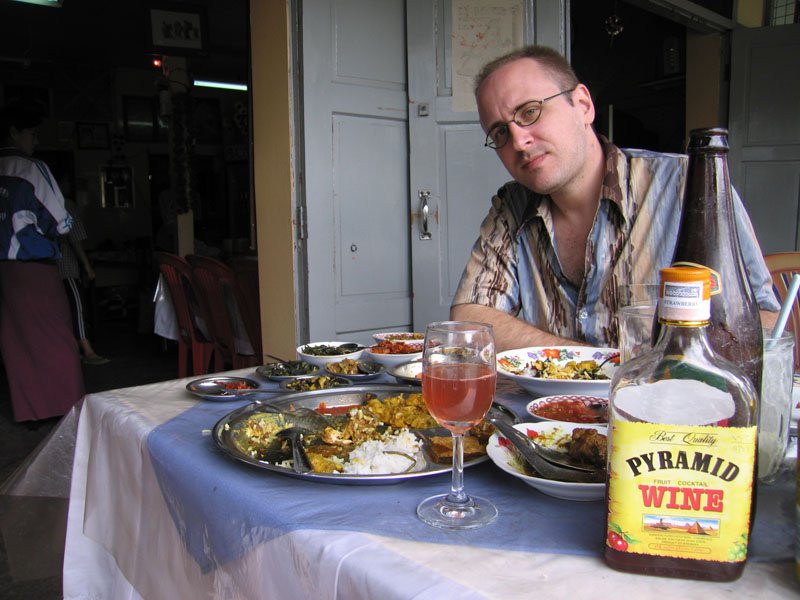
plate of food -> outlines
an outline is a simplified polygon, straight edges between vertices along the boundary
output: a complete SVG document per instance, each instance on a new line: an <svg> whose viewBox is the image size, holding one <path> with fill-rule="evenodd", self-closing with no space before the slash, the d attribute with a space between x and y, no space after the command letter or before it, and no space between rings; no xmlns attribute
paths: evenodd
<svg viewBox="0 0 800 600"><path fill-rule="evenodd" d="M323 370L320 366L304 361L293 360L295 361L277 362L267 363L256 368L256 373L261 376L274 381L290 380L302 376L318 375Z"/></svg>
<svg viewBox="0 0 800 600"><path fill-rule="evenodd" d="M373 337L376 342L387 341L394 341L415 342L422 343L426 334L417 332L382 332L373 334Z"/></svg>
<svg viewBox="0 0 800 600"><path fill-rule="evenodd" d="M401 383L420 386L422 383L422 361L418 359L398 365L390 369L389 374L391 375Z"/></svg>
<svg viewBox="0 0 800 600"><path fill-rule="evenodd" d="M225 376L219 376L207 377L191 381L186 385L186 389L194 395L206 400L221 402L228 402L234 400L240 400L247 397L236 395L242 391L258 389L260 386L258 382L249 378Z"/></svg>
<svg viewBox="0 0 800 600"><path fill-rule="evenodd" d="M554 422L518 423L514 427L546 448L562 452L588 465L595 466L604 473L606 468L607 428L601 425ZM486 449L490 458L499 468L543 493L560 499L582 501L602 500L605 496L606 482L590 483L576 483L545 479L535 472L514 447L512 443L496 431L490 438Z"/></svg>
<svg viewBox="0 0 800 600"><path fill-rule="evenodd" d="M338 388L352 385L352 381L343 377L324 374L320 375L301 376L280 382L280 387L285 390L290 390L296 392L302 392Z"/></svg>
<svg viewBox="0 0 800 600"><path fill-rule="evenodd" d="M311 343L300 346L296 349L297 354L301 360L325 368L326 364L331 361L339 361L346 358L354 360L360 359L365 347L354 342L336 341L324 341Z"/></svg>
<svg viewBox="0 0 800 600"><path fill-rule="evenodd" d="M379 363L364 360L342 359L343 360L327 362L326 369L332 375L346 378L354 382L358 382L370 380L376 378L385 371L385 367Z"/></svg>
<svg viewBox="0 0 800 600"><path fill-rule="evenodd" d="M528 403L526 409L529 415L538 421L558 421L580 423L590 423L603 424L607 423L608 399L596 396L576 395L566 395L543 396Z"/></svg>
<svg viewBox="0 0 800 600"><path fill-rule="evenodd" d="M416 342L383 340L377 343L365 350L365 355L371 361L377 362L390 369L404 363L421 358L423 350L423 341Z"/></svg>
<svg viewBox="0 0 800 600"><path fill-rule="evenodd" d="M581 346L531 347L505 351L497 354L497 373L512 379L529 392L538 396L564 394L589 395L608 397L610 381L618 366L619 352L616 348Z"/></svg>
<svg viewBox="0 0 800 600"><path fill-rule="evenodd" d="M218 421L212 431L214 442L229 457L267 471L319 482L363 485L396 483L407 479L449 473L452 466L452 445L450 433L437 425L426 408L418 388L394 385L355 386L298 393L266 404L255 402L233 411ZM495 427L483 421L465 436L465 467L488 461L485 446ZM313 472L299 473L294 468L291 449L279 436L281 431L298 426L313 430L302 441L313 468ZM318 424L316 418L309 419L309 412L324 416L325 426Z"/></svg>

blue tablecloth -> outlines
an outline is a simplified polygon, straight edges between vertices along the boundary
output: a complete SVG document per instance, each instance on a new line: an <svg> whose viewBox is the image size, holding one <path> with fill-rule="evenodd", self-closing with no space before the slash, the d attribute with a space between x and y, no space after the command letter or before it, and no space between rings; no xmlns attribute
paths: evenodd
<svg viewBox="0 0 800 600"><path fill-rule="evenodd" d="M571 502L552 498L537 491L488 462L465 471L465 486L467 493L488 498L499 508L499 518L493 525L472 531L454 532L429 527L416 518L416 506L423 498L450 490L449 473L392 485L364 486L327 484L297 479L234 461L217 449L208 431L226 414L248 402L240 401L229 403L201 403L150 432L147 444L152 463L171 515L188 550L204 571L238 558L257 545L294 530L307 529L356 531L427 542L470 545L515 550L600 556L604 540L604 502ZM788 560L794 558L793 532L795 516L793 479L786 476L774 484L759 488L757 519L753 531L752 560ZM498 399L520 415L526 396L507 395Z"/></svg>

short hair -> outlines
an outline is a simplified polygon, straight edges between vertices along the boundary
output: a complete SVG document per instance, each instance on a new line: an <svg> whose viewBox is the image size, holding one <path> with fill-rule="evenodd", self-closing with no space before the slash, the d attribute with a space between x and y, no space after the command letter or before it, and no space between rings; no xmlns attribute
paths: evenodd
<svg viewBox="0 0 800 600"><path fill-rule="evenodd" d="M19 130L36 128L40 125L43 119L40 111L30 105L19 102L11 102L0 109L0 138L5 138L10 136L10 130L13 127Z"/></svg>
<svg viewBox="0 0 800 600"><path fill-rule="evenodd" d="M569 62L556 50L547 46L531 45L511 52L497 58L486 64L479 72L475 79L474 90L476 98L482 83L494 72L503 66L521 59L529 58L534 60L552 76L561 89L574 89L580 82Z"/></svg>

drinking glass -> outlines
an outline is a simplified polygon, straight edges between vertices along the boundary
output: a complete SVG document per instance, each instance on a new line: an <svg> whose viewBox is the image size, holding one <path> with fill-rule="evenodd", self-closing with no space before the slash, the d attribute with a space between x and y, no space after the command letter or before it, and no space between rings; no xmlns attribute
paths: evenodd
<svg viewBox="0 0 800 600"><path fill-rule="evenodd" d="M481 421L492 404L496 385L496 358L492 326L483 323L456 321L430 323L426 330L423 358L423 397L428 410L437 422L451 432L453 441L452 485L450 493L433 496L422 501L417 508L417 515L429 525L449 529L470 529L488 525L497 518L497 509L489 500L467 495L464 490L463 477L463 437L467 430Z"/></svg>
<svg viewBox="0 0 800 600"><path fill-rule="evenodd" d="M764 347L762 380L758 422L758 479L764 483L772 483L779 477L785 466L785 455L788 447L792 405L793 374L794 366L794 337L790 330L776 336L767 330L763 330Z"/></svg>

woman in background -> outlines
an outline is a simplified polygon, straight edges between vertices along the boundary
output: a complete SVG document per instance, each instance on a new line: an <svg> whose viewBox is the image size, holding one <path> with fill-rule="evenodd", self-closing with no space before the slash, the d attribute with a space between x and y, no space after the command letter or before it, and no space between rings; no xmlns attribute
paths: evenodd
<svg viewBox="0 0 800 600"><path fill-rule="evenodd" d="M27 106L16 104L0 108L0 347L9 383L15 421L34 421L63 415L84 395L84 386L77 343L72 333L69 305L55 261L60 256L58 237L70 231L72 220L65 207L63 197L48 167L31 156L38 142L36 130L42 118Z"/></svg>

